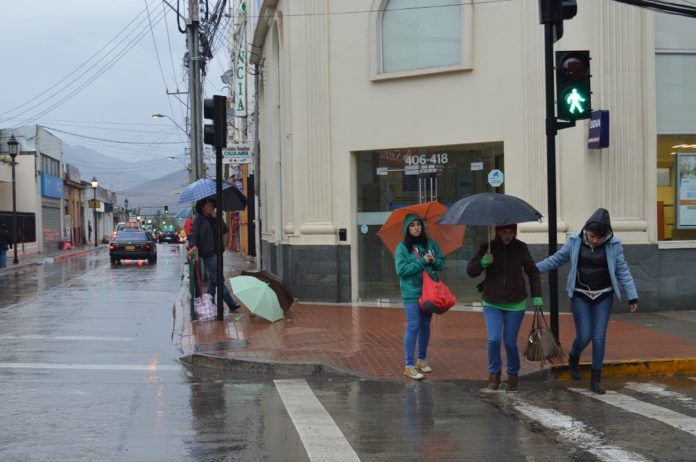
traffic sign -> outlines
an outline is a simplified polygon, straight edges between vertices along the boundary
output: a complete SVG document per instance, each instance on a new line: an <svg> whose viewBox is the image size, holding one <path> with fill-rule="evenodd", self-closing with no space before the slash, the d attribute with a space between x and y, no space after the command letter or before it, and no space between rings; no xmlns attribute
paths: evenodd
<svg viewBox="0 0 696 462"><path fill-rule="evenodd" d="M504 180L504 175L502 171L498 169L494 169L489 172L488 177L488 181L489 185L495 188L499 187L503 184Z"/></svg>

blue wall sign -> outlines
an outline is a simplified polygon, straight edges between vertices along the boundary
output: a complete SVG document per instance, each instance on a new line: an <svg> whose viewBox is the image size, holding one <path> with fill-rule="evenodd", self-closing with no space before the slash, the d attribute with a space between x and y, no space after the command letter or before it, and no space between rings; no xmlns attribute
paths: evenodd
<svg viewBox="0 0 696 462"><path fill-rule="evenodd" d="M64 195L64 183L61 178L43 173L41 175L41 186L42 196L55 198L62 199Z"/></svg>
<svg viewBox="0 0 696 462"><path fill-rule="evenodd" d="M609 110L598 110L592 112L591 115L589 126L588 149L599 149L609 147Z"/></svg>

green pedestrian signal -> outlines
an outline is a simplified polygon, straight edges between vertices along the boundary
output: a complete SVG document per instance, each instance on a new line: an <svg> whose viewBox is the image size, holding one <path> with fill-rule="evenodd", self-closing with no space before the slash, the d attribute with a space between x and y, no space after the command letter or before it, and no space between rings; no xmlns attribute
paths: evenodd
<svg viewBox="0 0 696 462"><path fill-rule="evenodd" d="M590 57L588 49L578 51L557 51L555 55L556 59L556 95L557 117L563 120L589 119L591 115L591 88Z"/></svg>

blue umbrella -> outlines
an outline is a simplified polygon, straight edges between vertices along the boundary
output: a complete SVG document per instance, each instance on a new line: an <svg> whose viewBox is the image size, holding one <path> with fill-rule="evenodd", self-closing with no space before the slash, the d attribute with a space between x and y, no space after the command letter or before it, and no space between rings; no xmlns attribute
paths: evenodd
<svg viewBox="0 0 696 462"><path fill-rule="evenodd" d="M212 196L216 194L216 179L206 178L204 179L200 179L189 185L182 191L179 197L178 203L190 203ZM232 187L223 181L222 186L223 190Z"/></svg>
<svg viewBox="0 0 696 462"><path fill-rule="evenodd" d="M185 219L192 216L192 207L186 207L178 212L176 215L176 218L182 220L180 219Z"/></svg>

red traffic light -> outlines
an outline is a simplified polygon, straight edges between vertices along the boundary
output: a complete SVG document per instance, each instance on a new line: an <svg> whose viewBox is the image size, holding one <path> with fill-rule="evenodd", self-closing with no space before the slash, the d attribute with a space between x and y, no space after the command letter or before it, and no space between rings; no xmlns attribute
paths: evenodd
<svg viewBox="0 0 696 462"><path fill-rule="evenodd" d="M557 62L558 72L564 76L567 81L572 82L576 82L586 77L589 71L589 57L585 54L569 53Z"/></svg>

